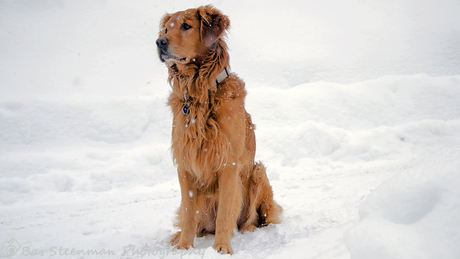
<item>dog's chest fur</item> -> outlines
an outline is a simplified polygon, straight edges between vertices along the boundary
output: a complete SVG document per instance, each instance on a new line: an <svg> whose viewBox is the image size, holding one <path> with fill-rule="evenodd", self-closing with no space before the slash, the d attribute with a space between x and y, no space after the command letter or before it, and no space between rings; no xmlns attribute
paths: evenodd
<svg viewBox="0 0 460 259"><path fill-rule="evenodd" d="M196 184L203 186L207 186L216 181L216 173L231 162L229 160L229 155L232 149L228 134L234 126L245 124L244 117L245 119L244 98L246 93L244 89L244 83L237 77L232 75L217 87L216 91L208 90L208 86L187 86L181 85L179 80L172 83L173 89L169 98L168 104L171 108L173 113L172 138L172 151L174 160L176 165L184 167L183 169L196 177ZM183 109L185 103L189 108L189 114L184 114ZM188 97L183 89L193 89L186 93L192 93Z"/></svg>

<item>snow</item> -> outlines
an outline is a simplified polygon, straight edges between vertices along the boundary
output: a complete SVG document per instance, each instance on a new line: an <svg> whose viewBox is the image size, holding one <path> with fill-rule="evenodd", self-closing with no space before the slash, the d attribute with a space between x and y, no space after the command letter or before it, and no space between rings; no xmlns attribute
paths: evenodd
<svg viewBox="0 0 460 259"><path fill-rule="evenodd" d="M460 237L459 162L460 149L460 20L458 13L460 2L452 0L431 1L397 0L378 3L370 1L285 1L282 8L274 0L245 2L236 4L216 0L213 4L230 17L232 24L228 37L232 70L245 80L248 93L246 107L256 125L257 159L264 162L277 201L284 209L284 222L244 234L236 233L231 242L235 253L232 258L443 258L458 258ZM173 12L209 3L201 1L72 1L7 1L0 1L0 207L1 259L18 248L13 258L55 257L66 258L225 258L212 249L214 237L196 238L193 250L173 253L167 241L174 232L172 218L180 200L180 190L170 153L171 114L166 104L169 88L166 69L157 58L155 46L160 18L166 12Z"/></svg>
<svg viewBox="0 0 460 259"><path fill-rule="evenodd" d="M411 163L412 167L399 173L383 183L372 193L360 207L360 222L347 232L345 240L353 258L457 258L460 253L458 245L460 241L460 202L458 198L460 194L458 186L460 182L460 148L442 149Z"/></svg>

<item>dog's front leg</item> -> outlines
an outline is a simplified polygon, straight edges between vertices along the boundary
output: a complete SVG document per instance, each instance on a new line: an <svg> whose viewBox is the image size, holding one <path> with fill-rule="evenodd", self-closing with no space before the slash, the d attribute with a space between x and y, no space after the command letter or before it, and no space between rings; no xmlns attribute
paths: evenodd
<svg viewBox="0 0 460 259"><path fill-rule="evenodd" d="M230 241L233 235L233 231L236 227L236 223L239 213L239 205L241 202L241 185L239 181L237 166L228 166L220 173L218 181L219 195L218 199L219 201L216 223L215 241L213 246L218 252L233 254L233 250L231 246Z"/></svg>
<svg viewBox="0 0 460 259"><path fill-rule="evenodd" d="M181 249L188 249L193 247L193 243L196 230L196 223L195 218L196 214L195 210L197 193L196 189L193 185L191 177L189 173L184 170L178 169L179 180L180 184L181 192L181 229L180 238L178 244L172 250Z"/></svg>

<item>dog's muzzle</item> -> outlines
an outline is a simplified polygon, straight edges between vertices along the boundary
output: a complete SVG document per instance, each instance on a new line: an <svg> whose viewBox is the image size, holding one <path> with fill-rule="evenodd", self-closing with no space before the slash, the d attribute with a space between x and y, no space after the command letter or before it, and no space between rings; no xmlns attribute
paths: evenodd
<svg viewBox="0 0 460 259"><path fill-rule="evenodd" d="M158 54L161 61L164 62L168 59L174 59L174 57L168 53L167 49L168 47L169 42L168 38L164 37L161 37L157 39L156 43L158 50Z"/></svg>
<svg viewBox="0 0 460 259"><path fill-rule="evenodd" d="M162 62L171 61L188 62L189 59L186 57L179 57L173 54L168 51L169 41L169 39L165 37L160 37L156 42L159 57Z"/></svg>

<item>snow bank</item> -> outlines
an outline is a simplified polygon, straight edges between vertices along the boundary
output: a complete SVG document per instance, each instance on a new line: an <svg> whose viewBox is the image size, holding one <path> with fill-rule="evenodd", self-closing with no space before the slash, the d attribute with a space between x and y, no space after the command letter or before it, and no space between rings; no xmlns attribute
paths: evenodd
<svg viewBox="0 0 460 259"><path fill-rule="evenodd" d="M249 110L262 111L252 115L258 129L257 136L259 143L258 153L285 166L295 167L302 165L309 167L324 163L324 158L331 164L338 165L342 163L359 166L367 163L375 165L374 161L392 161L409 158L422 146L428 148L436 146L446 147L460 144L457 138L460 127L460 87L460 76L432 77L422 74L409 76L388 76L374 80L346 85L322 82L304 84L288 89L279 89L267 87L251 89L247 97Z"/></svg>
<svg viewBox="0 0 460 259"><path fill-rule="evenodd" d="M399 258L410 259L434 258L453 259L460 256L460 199L460 148L450 148L438 151L410 163L410 168L403 170L382 184L370 194L360 207L360 222L345 234L345 242L353 259L384 258Z"/></svg>
<svg viewBox="0 0 460 259"><path fill-rule="evenodd" d="M8 204L31 199L40 198L43 194L53 193L98 192L111 190L118 187L128 187L127 178L136 175L139 181L148 186L155 184L162 179L161 174L157 176L151 174L151 170L168 167L172 167L168 151L170 134L168 112L163 99L150 98L146 100L140 98L132 100L116 100L96 103L88 102L49 102L37 101L0 103L0 172L3 177L0 180L0 203ZM133 165L136 165L136 170L131 170Z"/></svg>

